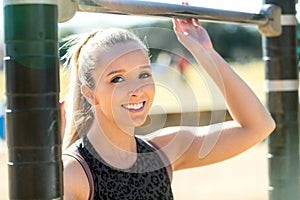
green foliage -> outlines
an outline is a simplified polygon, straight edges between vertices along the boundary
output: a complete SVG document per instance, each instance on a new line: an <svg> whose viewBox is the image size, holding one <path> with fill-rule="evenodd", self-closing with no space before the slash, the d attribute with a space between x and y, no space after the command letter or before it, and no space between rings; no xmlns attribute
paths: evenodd
<svg viewBox="0 0 300 200"><path fill-rule="evenodd" d="M66 29L61 29L59 32L59 54L60 58L61 58L65 55L67 51L67 47L64 46L64 44L68 41L64 40L64 39L71 35L76 34L76 33L73 29L69 28L64 28Z"/></svg>
<svg viewBox="0 0 300 200"><path fill-rule="evenodd" d="M231 60L238 61L251 59L256 58L261 58L262 54L261 37L257 30L252 27L246 27L237 25L214 24L208 23L203 25L206 28L210 35L213 43L217 51L225 58Z"/></svg>
<svg viewBox="0 0 300 200"><path fill-rule="evenodd" d="M226 60L231 61L246 61L256 59L260 59L262 56L261 37L256 28L238 25L228 24L202 23L208 32L214 45L214 47ZM182 53L189 56L190 55L180 43L178 42L174 33L171 20L162 19L164 20L158 20L152 23L148 23L138 24L127 28L132 30L143 40L149 45L151 53L152 60L156 60L157 56L161 50L165 50L173 52L178 50ZM63 29L60 33L60 37L61 39L75 33L77 31L70 29ZM65 54L66 49L61 49L60 54L61 56ZM65 43L61 40L60 45L61 46ZM163 48L167 47L167 49Z"/></svg>
<svg viewBox="0 0 300 200"><path fill-rule="evenodd" d="M133 26L129 28L131 30L143 40L148 46L150 50L151 58L151 60L155 62L157 58L157 57L161 51L166 51L170 53L182 53L189 56L189 52L179 43L175 34L173 30L172 24L170 20L161 20L163 21L159 21L152 23L148 24L144 24Z"/></svg>
<svg viewBox="0 0 300 200"><path fill-rule="evenodd" d="M226 59L232 61L242 61L255 59L259 59L262 57L261 36L258 32L256 28L230 24L201 23L205 27L209 34L216 50ZM147 42L156 43L160 44L162 46L168 46L169 49L176 49L181 48L184 53L188 54L183 47L172 39L176 35L170 32L169 38L166 38L164 34L159 31L155 32L155 38L147 36ZM148 27L152 27L167 29L172 30L172 24L171 20L164 20L149 24L143 24L130 27L132 29L140 29ZM158 53L160 49L151 49L151 53L154 59Z"/></svg>

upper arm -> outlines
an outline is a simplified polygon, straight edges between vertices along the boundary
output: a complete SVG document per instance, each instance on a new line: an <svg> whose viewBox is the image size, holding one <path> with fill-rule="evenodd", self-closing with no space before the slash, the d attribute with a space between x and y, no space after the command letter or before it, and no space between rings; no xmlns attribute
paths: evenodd
<svg viewBox="0 0 300 200"><path fill-rule="evenodd" d="M83 200L87 200L89 196L89 185L87 177L81 165L77 160L70 156L63 156L64 172L63 170L64 180L64 199L67 200L74 200L78 199Z"/></svg>
<svg viewBox="0 0 300 200"><path fill-rule="evenodd" d="M197 167L214 163L219 162L232 157L250 148L267 137L269 133L260 132L259 130L252 130L242 127L237 123L233 121L230 121L203 127L174 127L163 130L154 137L151 140L159 146L169 158L172 163L174 170L184 169L193 167Z"/></svg>

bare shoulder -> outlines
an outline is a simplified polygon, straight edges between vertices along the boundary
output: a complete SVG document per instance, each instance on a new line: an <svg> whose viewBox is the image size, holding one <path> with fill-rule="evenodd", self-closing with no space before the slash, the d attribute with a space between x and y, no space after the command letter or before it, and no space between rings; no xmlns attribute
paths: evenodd
<svg viewBox="0 0 300 200"><path fill-rule="evenodd" d="M144 135L145 140L151 141L161 148L167 147L167 146L171 147L171 146L175 147L180 144L187 142L188 142L192 139L193 135L192 134L194 131L192 127L184 126L176 126L172 127L169 127L161 129L158 130L152 133L145 136Z"/></svg>
<svg viewBox="0 0 300 200"><path fill-rule="evenodd" d="M190 146L193 141L195 137L193 133L194 133L194 128L181 126L177 126L175 127L169 127L158 130L150 134L145 136L144 138L159 147L161 151L165 152L164 153L168 158L172 165L176 164L176 162L183 154L186 149Z"/></svg>
<svg viewBox="0 0 300 200"><path fill-rule="evenodd" d="M67 200L70 199L88 199L89 195L89 191L90 191L88 179L84 170L81 165L76 159L72 157L67 155L63 155L62 160L63 160L64 172L63 170L64 178L64 188L65 198L63 198Z"/></svg>
<svg viewBox="0 0 300 200"><path fill-rule="evenodd" d="M177 126L175 127L170 127L165 129L153 139L156 143L164 145L164 151L171 161L172 165L174 171L184 169L199 167L204 165L203 159L198 155L202 149L208 145L204 144L205 140L209 142L213 140L209 139L205 139L214 137L214 132L219 133L219 131L211 126Z"/></svg>

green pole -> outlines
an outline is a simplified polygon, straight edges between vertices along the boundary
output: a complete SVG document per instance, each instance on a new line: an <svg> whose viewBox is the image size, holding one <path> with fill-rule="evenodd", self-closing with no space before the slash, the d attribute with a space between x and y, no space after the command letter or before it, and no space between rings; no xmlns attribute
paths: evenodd
<svg viewBox="0 0 300 200"><path fill-rule="evenodd" d="M266 80L268 105L271 113L276 121L277 127L269 138L269 194L270 200L300 200L299 173L300 168L299 161L299 147L298 96L298 74L296 24L296 17L295 0L265 0L265 3L274 4L281 7L282 13L281 19L282 31L281 36L270 38L267 37L263 38L264 50L264 55L266 70Z"/></svg>
<svg viewBox="0 0 300 200"><path fill-rule="evenodd" d="M7 107L6 112L7 125L8 166L9 188L9 199L62 199L63 195L62 176L61 146L60 127L60 112L58 103L59 97L59 70L58 47L58 9L56 0L4 0L5 58Z"/></svg>

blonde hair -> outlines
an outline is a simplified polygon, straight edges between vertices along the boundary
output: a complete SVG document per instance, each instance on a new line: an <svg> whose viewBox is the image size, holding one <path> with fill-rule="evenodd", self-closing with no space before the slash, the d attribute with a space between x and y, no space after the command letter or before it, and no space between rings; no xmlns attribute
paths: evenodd
<svg viewBox="0 0 300 200"><path fill-rule="evenodd" d="M148 48L143 43L137 36L128 30L116 28L112 28L104 30L99 30L86 34L82 34L70 37L64 46L68 46L69 48L63 59L65 59L65 65L69 65L71 67L70 88L70 98L69 96L67 115L67 125L63 143L64 148L68 147L81 137L87 133L94 119L94 113L91 105L81 93L81 86L86 85L91 89L95 89L95 82L92 75L101 58L100 53L118 44L130 41L137 41L145 51L148 52Z"/></svg>

